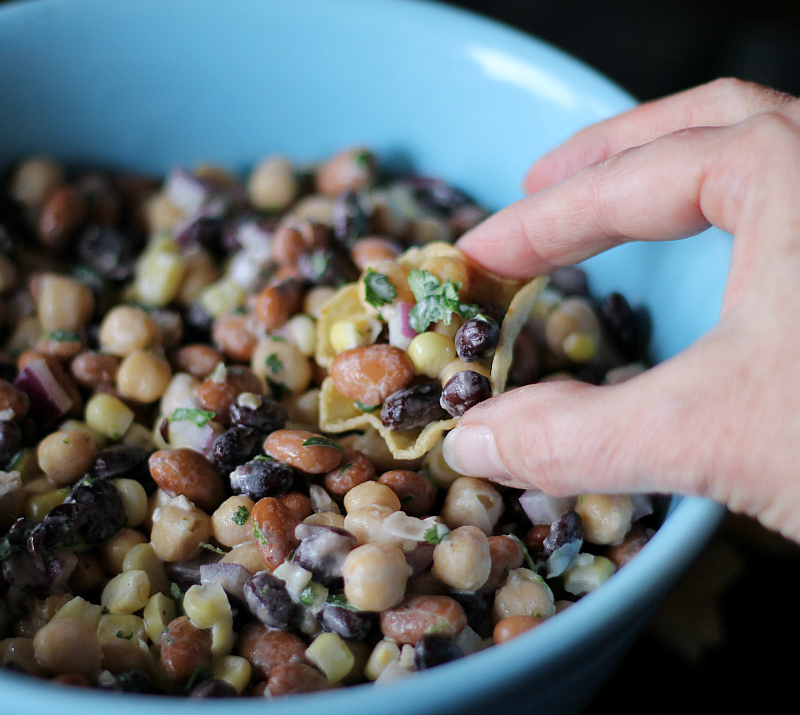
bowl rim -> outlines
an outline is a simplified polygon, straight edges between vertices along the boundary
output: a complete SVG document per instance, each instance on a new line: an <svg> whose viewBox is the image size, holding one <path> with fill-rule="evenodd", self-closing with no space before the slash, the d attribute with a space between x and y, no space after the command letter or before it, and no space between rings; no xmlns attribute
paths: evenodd
<svg viewBox="0 0 800 715"><path fill-rule="evenodd" d="M368 706L372 697L387 712L415 712L423 703L426 710L438 706L449 709L485 696L499 681L485 678L486 671L503 671L503 682L526 677L533 667L547 667L548 658L557 664L562 653L582 643L589 632L596 640L611 632L633 610L645 611L663 590L665 582L673 583L714 533L725 513L725 507L707 499L692 497L674 497L670 515L637 557L605 584L551 620L500 648L493 647L459 661L417 674L411 680L372 689L369 684L315 694L302 695L269 704L273 712L288 712L318 704L324 698L327 710L344 711L355 697ZM474 12L428 0L336 0L346 13L382 11L398 22L432 26L446 24L448 31L468 36L513 56L541 61L543 57L591 84L591 89L607 101L615 112L628 109L636 102L601 73L545 41ZM139 714L142 705L169 708L170 712L220 707L217 701L188 701L168 696L148 696L147 700L100 691L41 686L43 681L31 680L29 676L0 671L0 683L9 702L37 696L32 712L51 706L65 715L77 715L87 707L112 707L118 715ZM112 5L105 0L21 0L0 9L0 23L27 23L46 16L52 8L67 12L74 7L103 11L146 12L165 0L119 0ZM224 705L244 714L265 707L259 699L244 699ZM263 0L227 0L226 10L241 12ZM324 7L331 0L293 0L294 7ZM204 2L210 7L221 7L208 0L168 0L175 5ZM459 677L459 701L453 701L452 673ZM605 621L598 623L597 614L605 614Z"/></svg>

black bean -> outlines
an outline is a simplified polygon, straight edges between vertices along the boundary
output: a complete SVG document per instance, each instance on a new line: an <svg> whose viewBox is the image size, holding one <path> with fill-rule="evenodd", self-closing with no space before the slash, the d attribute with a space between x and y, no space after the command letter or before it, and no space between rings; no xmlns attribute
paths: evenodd
<svg viewBox="0 0 800 715"><path fill-rule="evenodd" d="M80 261L106 280L117 282L125 281L132 277L136 258L142 247L142 242L137 234L131 231L127 234L112 226L103 226L94 224L87 227L78 238L76 249Z"/></svg>
<svg viewBox="0 0 800 715"><path fill-rule="evenodd" d="M457 417L462 415L473 406L491 397L491 383L489 379L474 371L466 370L457 373L449 380L442 390L440 401L441 406L452 416Z"/></svg>
<svg viewBox="0 0 800 715"><path fill-rule="evenodd" d="M562 513L551 525L550 530L543 542L543 555L545 559L544 564L549 578L561 575L573 564L583 543L582 518L574 509Z"/></svg>
<svg viewBox="0 0 800 715"><path fill-rule="evenodd" d="M216 255L221 255L224 251L224 221L221 217L200 216L179 230L175 238L180 245L198 247Z"/></svg>
<svg viewBox="0 0 800 715"><path fill-rule="evenodd" d="M124 527L127 520L127 516L120 493L112 483L91 477L83 477L72 489L65 502L70 503L75 502L88 508L88 518L86 522L76 529L79 535L89 544L96 544L101 543L113 537Z"/></svg>
<svg viewBox="0 0 800 715"><path fill-rule="evenodd" d="M190 690L187 697L194 698L221 698L234 697L238 696L238 692L235 687L226 681L215 679L208 679L200 683Z"/></svg>
<svg viewBox="0 0 800 715"><path fill-rule="evenodd" d="M620 293L611 293L600 303L598 311L601 320L606 330L608 339L627 361L638 359L640 342L636 316L628 302Z"/></svg>
<svg viewBox="0 0 800 715"><path fill-rule="evenodd" d="M284 428L288 419L288 415L285 408L277 401L262 397L259 406L254 408L246 404L242 404L237 400L232 404L229 411L231 423L235 425L240 425L258 430L265 436L277 430Z"/></svg>
<svg viewBox="0 0 800 715"><path fill-rule="evenodd" d="M230 472L230 481L233 492L240 495L245 495L256 501L266 497L275 497L280 496L290 490L294 482L295 476L294 470L287 464L279 461L264 459L255 459L239 466Z"/></svg>
<svg viewBox="0 0 800 715"><path fill-rule="evenodd" d="M157 486L150 473L147 453L140 448L133 445L118 444L102 450L97 456L89 471L91 475L101 480L126 479L135 480L144 486L149 495L156 490Z"/></svg>
<svg viewBox="0 0 800 715"><path fill-rule="evenodd" d="M476 317L466 321L458 330L455 337L455 345L458 356L465 362L474 362L490 356L494 353L500 334L500 325L492 319L485 319L481 317Z"/></svg>
<svg viewBox="0 0 800 715"><path fill-rule="evenodd" d="M10 256L15 254L19 246L26 243L30 246L33 239L31 231L27 224L21 207L9 198L0 193L0 252Z"/></svg>
<svg viewBox="0 0 800 715"><path fill-rule="evenodd" d="M366 203L362 195L352 190L348 190L339 195L335 200L333 210L333 238L342 247L347 250L351 248L357 239L369 233L370 225L370 218L366 207Z"/></svg>
<svg viewBox="0 0 800 715"><path fill-rule="evenodd" d="M141 670L135 669L122 672L112 676L112 678L105 677L104 679L96 683L97 687L107 690L132 693L151 694L158 692L155 682L151 677Z"/></svg>
<svg viewBox="0 0 800 715"><path fill-rule="evenodd" d="M458 209L475 202L464 192L439 179L426 177L416 177L410 180L415 199L423 206L433 212L444 216L448 216Z"/></svg>
<svg viewBox="0 0 800 715"><path fill-rule="evenodd" d="M414 662L416 670L423 670L463 657L463 652L453 640L440 634L429 633L424 635L419 639L414 647Z"/></svg>
<svg viewBox="0 0 800 715"><path fill-rule="evenodd" d="M316 286L338 286L357 280L359 273L355 265L349 257L338 250L331 248L321 248L303 254L298 258L297 267L302 278L309 284Z"/></svg>
<svg viewBox="0 0 800 715"><path fill-rule="evenodd" d="M318 620L323 630L334 633L346 640L361 640L367 637L374 622L374 617L369 612L359 611L347 607L334 604L326 604L318 616Z"/></svg>
<svg viewBox="0 0 800 715"><path fill-rule="evenodd" d="M0 358L0 379L10 383L13 383L19 371L18 368L17 363L12 360Z"/></svg>
<svg viewBox="0 0 800 715"><path fill-rule="evenodd" d="M260 450L263 437L260 432L250 427L235 425L221 434L214 443L211 454L211 459L223 474L228 474L241 465L256 455Z"/></svg>
<svg viewBox="0 0 800 715"><path fill-rule="evenodd" d="M292 562L311 572L314 580L330 588L341 585L342 579L342 566L348 554L357 544L355 536L345 529L329 526L319 525L299 524L295 531L295 536L301 540L292 557Z"/></svg>
<svg viewBox="0 0 800 715"><path fill-rule="evenodd" d="M211 342L211 332L213 321L213 317L198 303L192 303L183 311L184 339L185 342L190 343Z"/></svg>
<svg viewBox="0 0 800 715"><path fill-rule="evenodd" d="M427 382L400 390L394 393L387 398L382 408L380 417L383 425L389 429L398 430L405 430L426 425L433 421L447 418L439 403L442 390L440 382Z"/></svg>
<svg viewBox="0 0 800 715"><path fill-rule="evenodd" d="M262 571L253 575L244 585L244 595L248 606L253 615L265 625L271 628L283 629L288 627L296 615L297 607L289 595L284 582L266 571Z"/></svg>
<svg viewBox="0 0 800 715"><path fill-rule="evenodd" d="M584 270L576 266L565 266L553 272L550 276L550 282L553 287L561 291L567 295L572 295L589 296L588 278Z"/></svg>
<svg viewBox="0 0 800 715"><path fill-rule="evenodd" d="M5 467L9 462L22 448L23 438L22 430L17 422L10 420L2 420L0 423L0 468Z"/></svg>
<svg viewBox="0 0 800 715"><path fill-rule="evenodd" d="M13 588L16 594L23 594L41 589L47 581L47 575L43 569L39 567L27 552L18 553L3 561L3 576L10 586L9 591ZM7 601L11 600L7 597Z"/></svg>
<svg viewBox="0 0 800 715"><path fill-rule="evenodd" d="M461 605L464 610L467 620L467 624L480 635L484 637L491 635L492 624L490 618L490 612L487 600L485 594L476 592L454 591L448 594Z"/></svg>

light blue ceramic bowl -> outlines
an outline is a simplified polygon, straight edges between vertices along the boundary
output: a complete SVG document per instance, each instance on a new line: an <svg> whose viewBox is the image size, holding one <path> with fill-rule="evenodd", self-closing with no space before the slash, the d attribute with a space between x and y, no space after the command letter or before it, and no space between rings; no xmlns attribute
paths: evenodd
<svg viewBox="0 0 800 715"><path fill-rule="evenodd" d="M490 208L498 208L520 197L519 181L532 160L582 126L630 107L634 100L597 73L543 43L484 19L435 4L398 0L43 0L13 4L0 11L0 166L29 153L50 153L73 163L161 172L174 165L208 161L243 169L267 152L282 152L302 162L317 160L348 144L368 144L387 162L438 175L471 193ZM511 643L382 687L365 686L275 701L197 701L113 695L60 687L0 672L0 712L18 715L97 715L175 715L210 712L283 715L378 713L536 712L573 713L586 703L617 664L650 614L711 535L723 514L722 508L702 499L675 500L663 527L635 560L607 583L561 615ZM625 246L586 264L597 291L618 290L652 311L655 355L663 360L690 343L717 320L728 256L728 236L709 231L687 242Z"/></svg>

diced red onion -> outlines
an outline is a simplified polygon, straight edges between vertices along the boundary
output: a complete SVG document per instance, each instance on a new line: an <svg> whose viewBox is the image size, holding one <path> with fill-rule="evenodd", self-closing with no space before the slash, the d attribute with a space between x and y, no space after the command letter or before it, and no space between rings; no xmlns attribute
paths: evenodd
<svg viewBox="0 0 800 715"><path fill-rule="evenodd" d="M31 362L20 371L14 382L15 386L27 394L30 400L32 415L37 423L47 425L51 424L66 414L73 406L72 400L55 378L44 359L39 359Z"/></svg>
<svg viewBox="0 0 800 715"><path fill-rule="evenodd" d="M654 508L652 497L647 494L635 493L631 495L633 506L633 511L631 520L635 522L640 519L653 513Z"/></svg>
<svg viewBox="0 0 800 715"><path fill-rule="evenodd" d="M168 175L164 189L166 195L171 203L186 214L193 215L199 211L211 196L211 190L208 185L189 172L179 167L173 169Z"/></svg>
<svg viewBox="0 0 800 715"><path fill-rule="evenodd" d="M565 511L573 508L575 501L575 497L556 497L548 495L537 489L530 489L522 493L519 498L519 502L528 517L534 525L543 524L550 525Z"/></svg>
<svg viewBox="0 0 800 715"><path fill-rule="evenodd" d="M407 350L412 340L418 333L410 327L409 320L409 313L414 306L410 303L400 302L395 306L395 309L388 321L389 339L390 344L403 350Z"/></svg>
<svg viewBox="0 0 800 715"><path fill-rule="evenodd" d="M206 585L214 583L219 583L228 594L244 602L244 594L243 590L245 582L253 575L247 568L239 564L233 563L218 563L204 564L200 566L200 576L202 585Z"/></svg>
<svg viewBox="0 0 800 715"><path fill-rule="evenodd" d="M205 453L211 449L216 439L222 431L218 424L212 421L201 427L189 419L185 420L170 420L168 430L168 442L171 448L190 448L202 453Z"/></svg>

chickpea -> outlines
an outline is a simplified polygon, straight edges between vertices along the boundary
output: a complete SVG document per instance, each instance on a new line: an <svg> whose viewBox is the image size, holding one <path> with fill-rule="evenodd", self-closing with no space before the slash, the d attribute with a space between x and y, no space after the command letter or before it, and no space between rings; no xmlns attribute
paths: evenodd
<svg viewBox="0 0 800 715"><path fill-rule="evenodd" d="M390 508L392 512L400 510L401 505L400 500L397 495L390 487L385 484L373 481L368 481L359 485L348 491L344 498L344 504L345 508L348 513L358 509L373 506L384 506Z"/></svg>
<svg viewBox="0 0 800 715"><path fill-rule="evenodd" d="M393 545L369 543L355 548L347 555L342 568L345 584L345 595L352 604L361 609L372 611L382 611L400 603L404 595L406 583L411 571L400 548Z"/></svg>
<svg viewBox="0 0 800 715"><path fill-rule="evenodd" d="M452 338L436 332L423 332L412 339L407 351L417 374L422 374L432 378L437 378L456 357L456 349Z"/></svg>
<svg viewBox="0 0 800 715"><path fill-rule="evenodd" d="M255 333L251 330L248 316L231 313L223 316L214 321L212 332L212 339L215 345L228 357L235 362L246 363L250 361L258 341Z"/></svg>
<svg viewBox="0 0 800 715"><path fill-rule="evenodd" d="M553 595L541 576L525 568L520 568L511 571L505 584L496 592L493 610L493 619L495 624L507 617L521 615L532 616L543 619L549 618L555 612Z"/></svg>
<svg viewBox="0 0 800 715"><path fill-rule="evenodd" d="M91 388L114 383L120 361L118 357L114 355L85 351L76 355L72 361L70 367L71 374L81 386Z"/></svg>
<svg viewBox="0 0 800 715"><path fill-rule="evenodd" d="M470 282L469 271L465 261L452 257L437 256L424 261L420 267L420 270L427 271L439 279L440 283L444 284L448 280L455 284L460 285L459 296L463 301L469 294Z"/></svg>
<svg viewBox="0 0 800 715"><path fill-rule="evenodd" d="M272 630L261 624L250 624L243 629L236 646L236 652L251 663L254 677L267 680L273 671L281 664L302 663L307 663L305 655L307 644L301 638L286 631Z"/></svg>
<svg viewBox="0 0 800 715"><path fill-rule="evenodd" d="M61 330L79 333L86 325L94 312L95 306L94 297L90 288L81 282L71 278L52 273L47 273L38 276L31 281L31 290L36 305L37 313L42 328L46 333Z"/></svg>
<svg viewBox="0 0 800 715"><path fill-rule="evenodd" d="M10 193L13 198L31 212L37 212L56 189L64 183L64 169L62 165L49 157L32 157L20 163L11 179Z"/></svg>
<svg viewBox="0 0 800 715"><path fill-rule="evenodd" d="M124 357L138 350L142 350L159 345L161 341L161 331L158 325L144 310L135 307L122 305L111 309L105 316L100 325L99 339L102 351L120 357Z"/></svg>
<svg viewBox="0 0 800 715"><path fill-rule="evenodd" d="M268 336L259 341L252 354L251 365L253 373L263 379L274 393L278 391L296 394L301 393L307 389L311 383L312 373L310 362L295 345L287 341Z"/></svg>
<svg viewBox="0 0 800 715"><path fill-rule="evenodd" d="M338 466L326 474L324 478L324 486L329 493L337 497L343 497L352 489L361 484L375 479L376 473L371 461L361 452L357 450L345 450L340 457L342 466Z"/></svg>
<svg viewBox="0 0 800 715"><path fill-rule="evenodd" d="M313 513L304 519L303 523L322 526L331 526L339 528L345 528L346 519L343 515L332 512L320 512L318 513Z"/></svg>
<svg viewBox="0 0 800 715"><path fill-rule="evenodd" d="M613 495L593 494L585 494L578 497L575 509L582 519L583 533L584 538L587 542L602 545L613 544L621 541L630 529L633 510L633 503L631 497L626 494Z"/></svg>
<svg viewBox="0 0 800 715"><path fill-rule="evenodd" d="M420 517L430 514L434 506L436 492L431 482L418 472L407 470L392 470L385 473L378 479L378 483L388 486L397 496L400 501L400 508L410 515Z"/></svg>
<svg viewBox="0 0 800 715"><path fill-rule="evenodd" d="M217 349L205 344L189 344L180 348L171 356L173 368L176 372L182 372L187 373L197 378L205 378L209 376L220 362L224 362L224 355Z"/></svg>
<svg viewBox="0 0 800 715"><path fill-rule="evenodd" d="M278 499L273 497L265 497L255 504L251 513L255 542L262 559L272 571L285 561L300 543L295 534L295 529L299 521L286 505Z"/></svg>
<svg viewBox="0 0 800 715"><path fill-rule="evenodd" d="M423 595L413 595L406 598L396 606L382 611L380 615L380 624L383 635L399 644L414 644L426 633L434 632L453 639L462 632L467 623L465 612L458 602L447 596Z"/></svg>
<svg viewBox="0 0 800 715"><path fill-rule="evenodd" d="M101 545L99 549L102 560L107 572L113 575L117 575L123 573L123 563L126 556L131 549L136 545L146 543L147 539L141 531L126 527L113 537Z"/></svg>
<svg viewBox="0 0 800 715"><path fill-rule="evenodd" d="M77 555L78 561L69 580L69 587L73 593L79 594L96 589L102 586L105 580L105 570L102 562L97 554L93 552L85 552Z"/></svg>
<svg viewBox="0 0 800 715"><path fill-rule="evenodd" d="M351 249L350 254L351 258L360 271L365 271L368 267L372 267L376 271L375 266L384 261L393 261L401 252L400 246L394 241L386 238L370 236L358 239L354 243Z"/></svg>
<svg viewBox="0 0 800 715"><path fill-rule="evenodd" d="M389 515L398 511L385 505L366 505L356 509L349 510L344 519L344 528L355 536L359 544L374 543L387 543L396 545L402 548L402 539L398 539L384 533L383 522Z"/></svg>
<svg viewBox="0 0 800 715"><path fill-rule="evenodd" d="M85 623L76 619L66 617L53 620L39 630L33 639L33 643L36 659L45 671L52 674L76 673L91 678L99 672L102 664L102 650L96 634L92 628Z"/></svg>
<svg viewBox="0 0 800 715"><path fill-rule="evenodd" d="M66 485L71 484L84 475L88 470L95 458L97 451L95 439L89 430L83 429L75 429L68 431L57 431L46 436L40 443L37 449L37 456L40 467L51 480L59 485Z"/></svg>
<svg viewBox="0 0 800 715"><path fill-rule="evenodd" d="M335 198L344 191L362 189L374 183L376 174L376 163L374 155L368 150L364 148L355 148L342 151L338 153L319 166L316 173L316 182L317 188L324 196Z"/></svg>
<svg viewBox="0 0 800 715"><path fill-rule="evenodd" d="M374 406L382 404L391 394L407 386L413 378L415 373L414 365L407 353L399 348L383 344L375 344L350 349L336 355L330 367L330 375L338 391L345 396L366 405Z"/></svg>
<svg viewBox="0 0 800 715"><path fill-rule="evenodd" d="M116 383L117 388L122 396L135 401L147 404L154 402L162 397L170 382L172 375L170 366L166 358L154 352L143 350L137 350L126 356L122 361L117 372Z"/></svg>
<svg viewBox="0 0 800 715"><path fill-rule="evenodd" d="M252 573L256 573L267 568L255 542L251 540L234 546L231 550L220 559L220 563L234 563L245 567Z"/></svg>
<svg viewBox="0 0 800 715"><path fill-rule="evenodd" d="M446 385L449 380L456 374L463 371L473 371L489 379L491 378L491 373L490 369L478 362L466 363L458 357L445 366L440 373L439 376L442 385Z"/></svg>
<svg viewBox="0 0 800 715"><path fill-rule="evenodd" d="M432 573L441 581L452 588L468 591L476 591L483 586L489 577L492 565L490 549L487 537L478 527L468 525L458 527L445 537L434 549Z"/></svg>
<svg viewBox="0 0 800 715"><path fill-rule="evenodd" d="M114 638L102 643L103 669L116 673L134 670L139 670L152 676L156 670L154 661L151 652L136 641L123 638Z"/></svg>
<svg viewBox="0 0 800 715"><path fill-rule="evenodd" d="M152 454L149 459L150 473L161 489L171 496L181 494L205 511L214 511L224 500L224 487L222 475L214 464L200 453L188 448L181 449L161 450Z"/></svg>
<svg viewBox="0 0 800 715"><path fill-rule="evenodd" d="M284 430L273 431L264 441L264 449L266 453L278 460L286 463L298 470L311 474L324 474L338 467L341 462L344 450L328 440L315 433L302 430ZM318 444L305 444L310 441L322 441Z"/></svg>
<svg viewBox="0 0 800 715"><path fill-rule="evenodd" d="M182 306L189 306L197 300L206 288L213 284L220 278L221 272L216 263L214 257L204 250L198 250L183 255L185 267L185 271L175 301Z"/></svg>
<svg viewBox="0 0 800 715"><path fill-rule="evenodd" d="M485 534L490 535L502 512L503 506L502 498L499 492L487 482L473 477L459 477L449 488L441 513L441 517L445 524L452 529L464 525L474 525L481 529Z"/></svg>
<svg viewBox="0 0 800 715"><path fill-rule="evenodd" d="M199 664L209 669L212 664L212 636L209 630L201 629L193 625L188 617L182 616L170 622L162 637L161 648L161 661L168 676L174 680L181 681L188 680Z"/></svg>
<svg viewBox="0 0 800 715"><path fill-rule="evenodd" d="M586 298L572 297L562 301L548 316L545 325L545 339L548 347L555 357L567 358L575 362L585 362L594 357L602 339L601 328L596 314Z"/></svg>
<svg viewBox="0 0 800 715"><path fill-rule="evenodd" d="M528 615L518 615L501 619L494 627L492 635L493 641L495 645L503 643L533 628L541 623L543 619Z"/></svg>
<svg viewBox="0 0 800 715"><path fill-rule="evenodd" d="M255 502L247 496L232 496L223 502L214 512L211 517L214 538L224 546L232 547L253 539L253 524L251 516Z"/></svg>
<svg viewBox="0 0 800 715"><path fill-rule="evenodd" d="M251 172L247 184L248 195L252 204L259 209L267 211L282 211L289 207L296 197L298 190L298 183L291 163L283 157L268 157L260 162Z"/></svg>
<svg viewBox="0 0 800 715"><path fill-rule="evenodd" d="M202 543L208 542L212 534L211 520L208 514L197 508L187 510L170 505L161 508L156 512L150 536L153 547L163 560L172 562L189 560L199 553Z"/></svg>

